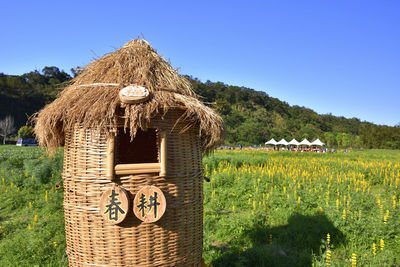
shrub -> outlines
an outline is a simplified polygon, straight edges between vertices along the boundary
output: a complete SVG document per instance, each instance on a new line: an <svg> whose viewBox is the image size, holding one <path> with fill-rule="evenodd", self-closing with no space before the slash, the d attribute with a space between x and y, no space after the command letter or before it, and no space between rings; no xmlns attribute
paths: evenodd
<svg viewBox="0 0 400 267"><path fill-rule="evenodd" d="M22 126L18 131L18 137L21 138L34 138L34 134L33 129L31 126Z"/></svg>

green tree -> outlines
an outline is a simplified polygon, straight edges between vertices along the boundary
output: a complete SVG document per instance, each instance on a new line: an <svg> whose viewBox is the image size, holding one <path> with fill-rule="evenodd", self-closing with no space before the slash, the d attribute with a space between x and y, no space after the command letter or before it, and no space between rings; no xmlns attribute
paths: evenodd
<svg viewBox="0 0 400 267"><path fill-rule="evenodd" d="M21 138L34 138L34 134L32 126L22 126L18 131L18 137Z"/></svg>
<svg viewBox="0 0 400 267"><path fill-rule="evenodd" d="M342 146L346 148L348 148L352 143L352 135L349 133L342 133Z"/></svg>
<svg viewBox="0 0 400 267"><path fill-rule="evenodd" d="M325 132L324 135L324 139L326 143L326 144L328 147L332 147L336 146L337 142L336 144L336 139L334 134L330 132Z"/></svg>
<svg viewBox="0 0 400 267"><path fill-rule="evenodd" d="M356 148L361 148L362 146L362 141L360 136L354 136L353 141L353 147Z"/></svg>
<svg viewBox="0 0 400 267"><path fill-rule="evenodd" d="M342 147L342 143L343 133L337 133L336 136L336 142L338 147Z"/></svg>
<svg viewBox="0 0 400 267"><path fill-rule="evenodd" d="M65 72L64 71L60 71L58 67L52 66L50 67L44 67L42 71L44 76L48 78L49 80L53 79L55 81L52 83L61 83L70 79L71 79L71 76Z"/></svg>
<svg viewBox="0 0 400 267"><path fill-rule="evenodd" d="M268 131L263 131L267 128L265 128L263 123L255 119L251 118L250 118L240 125L237 129L237 135L238 139L237 141L239 144L246 145L262 144L266 141Z"/></svg>
<svg viewBox="0 0 400 267"><path fill-rule="evenodd" d="M231 111L232 109L230 103L224 99L217 99L214 107L217 112L221 115L228 115Z"/></svg>
<svg viewBox="0 0 400 267"><path fill-rule="evenodd" d="M73 78L77 77L79 75L83 72L83 68L78 66L79 67L74 68L71 68L71 73L73 74Z"/></svg>
<svg viewBox="0 0 400 267"><path fill-rule="evenodd" d="M306 138L311 142L315 139L320 137L321 134L322 136L322 131L319 129L314 125L310 123L309 123L305 125L301 127L301 128L299 131L301 135L301 138Z"/></svg>

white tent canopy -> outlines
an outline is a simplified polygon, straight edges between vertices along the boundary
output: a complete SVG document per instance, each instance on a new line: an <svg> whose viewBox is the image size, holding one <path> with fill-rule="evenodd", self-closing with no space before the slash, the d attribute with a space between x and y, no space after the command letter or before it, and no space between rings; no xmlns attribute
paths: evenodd
<svg viewBox="0 0 400 267"><path fill-rule="evenodd" d="M310 146L311 144L306 138L300 142L299 145L305 145Z"/></svg>
<svg viewBox="0 0 400 267"><path fill-rule="evenodd" d="M322 143L319 139L317 139L310 144L312 145L323 146L326 144Z"/></svg>
<svg viewBox="0 0 400 267"><path fill-rule="evenodd" d="M273 137L272 139L264 143L267 145L277 145L278 143Z"/></svg>
<svg viewBox="0 0 400 267"><path fill-rule="evenodd" d="M288 144L289 145L294 145L298 146L299 144L299 143L296 139L292 139Z"/></svg>
<svg viewBox="0 0 400 267"><path fill-rule="evenodd" d="M288 142L284 139L283 138L276 144L281 145L287 146L288 144Z"/></svg>
<svg viewBox="0 0 400 267"><path fill-rule="evenodd" d="M300 142L293 138L290 142L288 142L283 138L278 142L273 138L268 141L264 143L267 145L285 145L283 146L294 145L298 146L301 145L305 145L310 146L314 145L319 146L325 146L325 143L324 143L318 139L314 140L312 143L307 140L306 138Z"/></svg>

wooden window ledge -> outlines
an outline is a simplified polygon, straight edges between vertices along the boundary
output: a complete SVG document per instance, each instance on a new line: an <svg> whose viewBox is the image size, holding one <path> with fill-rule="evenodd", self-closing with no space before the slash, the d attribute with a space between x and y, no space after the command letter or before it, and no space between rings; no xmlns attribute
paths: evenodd
<svg viewBox="0 0 400 267"><path fill-rule="evenodd" d="M161 164L159 163L140 163L138 164L117 164L115 167L115 174L118 175L141 174L150 173L159 173L161 170Z"/></svg>

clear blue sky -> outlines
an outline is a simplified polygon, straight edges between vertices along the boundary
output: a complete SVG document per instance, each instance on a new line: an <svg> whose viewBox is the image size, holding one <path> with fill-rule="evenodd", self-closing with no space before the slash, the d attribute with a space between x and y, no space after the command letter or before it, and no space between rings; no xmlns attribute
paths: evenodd
<svg viewBox="0 0 400 267"><path fill-rule="evenodd" d="M36 69L40 70L45 66L56 66L66 71L73 67L86 65L95 57L112 51L142 33L161 55L170 59L173 67L181 67L180 73L197 77L201 80L221 81L228 84L248 87L265 92L290 104L309 107L320 113L331 113L338 116L355 117L379 124L394 125L400 122L400 1L395 0L327 1L217 1L111 1L18 1L4 0L1 5L0 72L8 74L22 74Z"/></svg>

